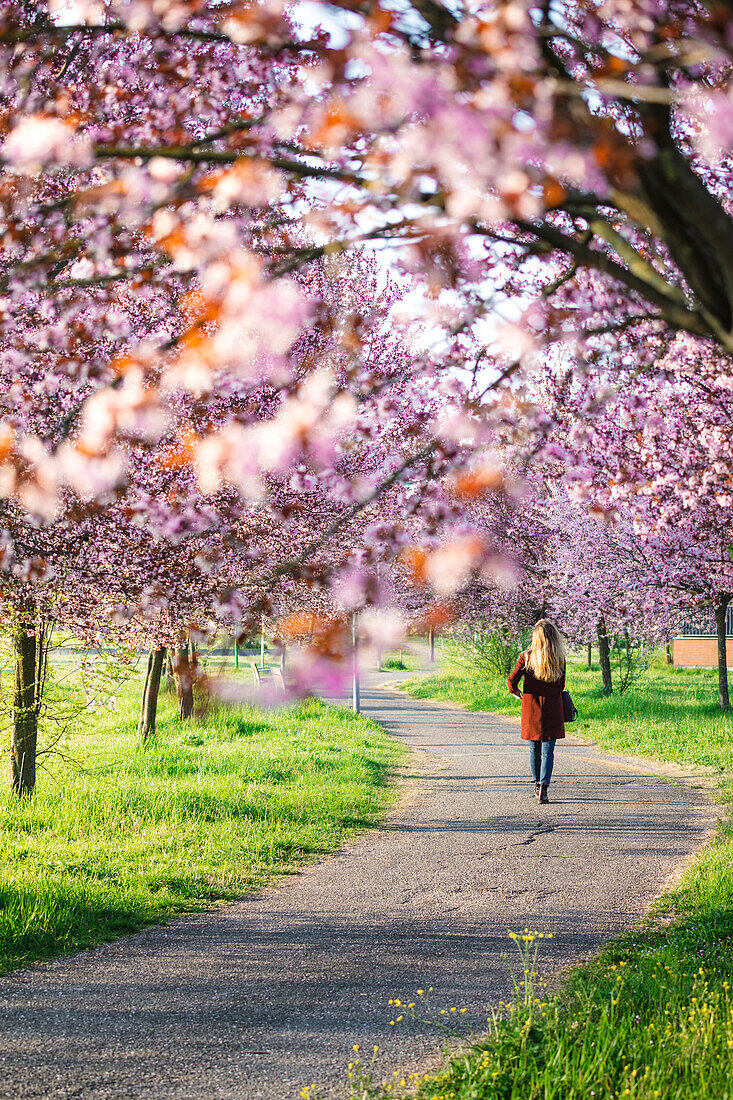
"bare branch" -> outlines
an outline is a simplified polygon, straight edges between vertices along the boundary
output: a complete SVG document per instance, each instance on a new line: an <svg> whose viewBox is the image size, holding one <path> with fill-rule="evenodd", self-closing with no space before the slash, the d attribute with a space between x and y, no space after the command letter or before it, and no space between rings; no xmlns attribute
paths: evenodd
<svg viewBox="0 0 733 1100"><path fill-rule="evenodd" d="M624 331L638 324L649 322L665 322L665 318L659 314L653 314L649 313L630 316L618 322L609 322L609 324L596 327L583 329L583 337L590 337Z"/></svg>
<svg viewBox="0 0 733 1100"><path fill-rule="evenodd" d="M368 180L352 172L327 166L308 165L299 161L279 156L269 156L265 158L250 151L203 150L199 148L203 141L195 141L189 145L148 147L109 146L100 145L95 148L95 155L100 159L111 159L148 160L159 157L194 164L231 164L243 159L261 160L273 167L296 176L329 179L361 185L367 184Z"/></svg>
<svg viewBox="0 0 733 1100"><path fill-rule="evenodd" d="M707 336L713 335L710 318L701 311L681 305L677 298L668 294L627 269L605 253L594 249L579 237L569 235L546 223L529 223L518 220L514 223L524 232L532 234L556 249L572 256L580 265L596 269L615 279L653 304L659 307L665 320L676 328L698 335Z"/></svg>

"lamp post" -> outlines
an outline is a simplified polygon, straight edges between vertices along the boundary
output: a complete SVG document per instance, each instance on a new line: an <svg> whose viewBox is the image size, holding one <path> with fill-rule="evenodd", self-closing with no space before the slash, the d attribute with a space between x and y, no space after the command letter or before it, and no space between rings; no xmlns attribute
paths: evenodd
<svg viewBox="0 0 733 1100"><path fill-rule="evenodd" d="M358 624L356 611L352 615L352 709L353 713L360 713L360 683L359 670L358 647Z"/></svg>

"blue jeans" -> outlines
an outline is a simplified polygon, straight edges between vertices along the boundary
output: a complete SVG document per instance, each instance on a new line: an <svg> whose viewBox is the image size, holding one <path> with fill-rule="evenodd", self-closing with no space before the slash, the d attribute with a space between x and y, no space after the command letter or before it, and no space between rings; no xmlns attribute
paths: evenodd
<svg viewBox="0 0 733 1100"><path fill-rule="evenodd" d="M530 741L530 760L531 772L533 781L549 785L553 769L555 740L547 741Z"/></svg>

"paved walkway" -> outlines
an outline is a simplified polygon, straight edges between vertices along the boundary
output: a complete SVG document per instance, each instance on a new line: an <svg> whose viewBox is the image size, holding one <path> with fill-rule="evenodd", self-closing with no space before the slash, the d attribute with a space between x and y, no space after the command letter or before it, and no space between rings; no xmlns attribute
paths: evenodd
<svg viewBox="0 0 733 1100"><path fill-rule="evenodd" d="M416 1065L440 1051L441 1041L430 1028L406 1020L391 1028L388 998L415 999L415 990L432 986L435 1007L468 1006L462 1025L482 1031L488 1007L508 993L507 930L528 927L555 933L543 946L543 964L549 970L576 959L635 921L687 856L699 848L717 816L702 786L676 769L630 761L569 740L558 747L551 805L542 808L530 798L527 751L514 720L463 712L375 688L374 684L363 695L364 711L421 754L428 771L409 805L393 816L385 827L280 885L225 908L184 918L99 948L0 979L0 1097L92 1100L277 1100L296 1096L305 1084L319 1082L319 1095L344 1095L345 1067L356 1041L368 1052L379 1043L379 1074Z"/></svg>

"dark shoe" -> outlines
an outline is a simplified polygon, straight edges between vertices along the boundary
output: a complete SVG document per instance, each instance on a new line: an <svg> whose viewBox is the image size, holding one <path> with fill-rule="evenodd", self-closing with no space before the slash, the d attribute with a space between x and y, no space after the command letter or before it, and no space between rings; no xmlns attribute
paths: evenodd
<svg viewBox="0 0 733 1100"><path fill-rule="evenodd" d="M540 786L541 786L539 781L536 781L534 785L534 795L535 797L539 797L540 791Z"/></svg>
<svg viewBox="0 0 733 1100"><path fill-rule="evenodd" d="M548 804L549 800L547 792L547 784L539 784L539 802L542 804Z"/></svg>

